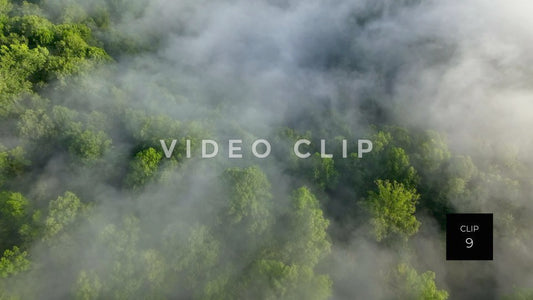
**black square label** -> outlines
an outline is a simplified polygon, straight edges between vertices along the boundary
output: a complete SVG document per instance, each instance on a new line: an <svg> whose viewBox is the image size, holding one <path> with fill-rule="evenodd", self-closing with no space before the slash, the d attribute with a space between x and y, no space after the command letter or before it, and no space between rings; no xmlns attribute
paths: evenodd
<svg viewBox="0 0 533 300"><path fill-rule="evenodd" d="M483 213L469 214L447 214L446 235L446 260L493 260L493 214Z"/></svg>

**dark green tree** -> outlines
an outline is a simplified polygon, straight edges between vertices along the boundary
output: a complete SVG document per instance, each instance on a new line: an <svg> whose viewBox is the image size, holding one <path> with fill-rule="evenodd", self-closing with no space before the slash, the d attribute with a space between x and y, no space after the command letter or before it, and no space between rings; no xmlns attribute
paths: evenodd
<svg viewBox="0 0 533 300"><path fill-rule="evenodd" d="M12 247L23 245L31 239L33 226L32 221L30 206L28 201L22 194L14 192L0 192L0 253Z"/></svg>

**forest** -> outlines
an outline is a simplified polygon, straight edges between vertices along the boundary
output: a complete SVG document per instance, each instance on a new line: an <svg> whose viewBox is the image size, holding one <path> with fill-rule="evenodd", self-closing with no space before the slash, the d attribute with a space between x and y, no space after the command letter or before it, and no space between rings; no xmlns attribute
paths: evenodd
<svg viewBox="0 0 533 300"><path fill-rule="evenodd" d="M500 10L483 1L377 0L312 1L296 0L183 0L175 1L153 0L0 0L0 299L497 299L518 300L533 299L533 173L533 141L529 129L533 127L533 24L527 12L533 5L525 0L513 0ZM494 259L490 261L446 261L446 217L447 213L494 213ZM209 160L200 156L203 139L222 141L219 155ZM251 152L253 141L266 140L272 145L269 155L261 158ZM228 158L227 140L241 139L243 159ZM308 158L297 156L292 149L297 140L311 141L301 148ZM327 140L329 157L321 156L321 140ZM371 141L372 149L358 145L357 139Z"/></svg>

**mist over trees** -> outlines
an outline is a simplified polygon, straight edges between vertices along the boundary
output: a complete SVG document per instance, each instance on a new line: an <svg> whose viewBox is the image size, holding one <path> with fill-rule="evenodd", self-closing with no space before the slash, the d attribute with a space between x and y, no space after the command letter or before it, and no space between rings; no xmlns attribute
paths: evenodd
<svg viewBox="0 0 533 300"><path fill-rule="evenodd" d="M521 26L528 18L515 9L526 2L514 3L498 13L479 0L472 3L417 1L258 1L190 1L52 0L30 1L0 0L0 299L531 299L533 292L532 217L531 143L518 133L532 125L530 66L531 26ZM444 250L446 213L457 212L494 212L495 261L446 263ZM190 140L192 153L199 153L202 139L226 140L239 137L246 146L260 137L270 140L273 154L263 159L256 158L243 146L244 159L228 159L224 152L214 159L186 158L185 141ZM298 139L309 139L311 158L299 159L291 151ZM359 159L356 146L357 137L372 140L374 150ZM160 140L178 139L172 157L166 159ZM321 158L320 139L327 139L330 158ZM342 140L349 140L348 158L342 158ZM495 28L495 20L504 20L505 26Z"/></svg>

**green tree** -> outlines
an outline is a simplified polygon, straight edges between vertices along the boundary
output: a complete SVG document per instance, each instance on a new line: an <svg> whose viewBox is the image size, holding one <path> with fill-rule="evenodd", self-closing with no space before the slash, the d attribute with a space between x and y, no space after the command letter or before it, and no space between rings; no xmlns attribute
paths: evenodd
<svg viewBox="0 0 533 300"><path fill-rule="evenodd" d="M280 217L278 225L270 228L272 234L269 240L264 240L262 250L256 251L253 256L249 257L250 262L242 274L228 283L227 289L231 291L229 298L250 299L293 299L297 298L314 299L327 299L331 294L332 283L327 275L315 273L315 266L329 253L331 244L328 239L327 230L329 223L324 217L318 201L307 188L303 187L294 191L291 200L291 204L286 214ZM283 233L277 232L281 229Z"/></svg>
<svg viewBox="0 0 533 300"><path fill-rule="evenodd" d="M72 138L72 140L69 144L69 152L79 158L83 163L87 164L95 161L101 158L104 154L111 144L111 139L102 131L95 132L90 130L85 130L78 134L75 134Z"/></svg>
<svg viewBox="0 0 533 300"><path fill-rule="evenodd" d="M270 184L265 174L257 166L244 169L232 168L225 171L223 175L223 181L229 189L229 195L225 214L222 218L223 222L229 221L229 225L235 225L244 226L246 232L250 234L259 234L265 231L271 224L272 220L271 216L272 200L272 196L270 192Z"/></svg>
<svg viewBox="0 0 533 300"><path fill-rule="evenodd" d="M18 123L19 134L23 137L28 138L32 140L39 140L43 139L50 138L57 134L56 129L54 122L46 112L42 109L37 110L27 109L20 117Z"/></svg>
<svg viewBox="0 0 533 300"><path fill-rule="evenodd" d="M4 15L8 14L11 10L13 6L11 2L12 1L6 0L0 0L0 15Z"/></svg>
<svg viewBox="0 0 533 300"><path fill-rule="evenodd" d="M291 262L306 266L313 267L330 251L331 244L328 239L327 230L329 222L324 216L320 206L319 202L307 187L302 187L294 191L291 200L291 209L288 214L287 219L289 220L287 229L289 233L287 243L284 249L284 253Z"/></svg>
<svg viewBox="0 0 533 300"><path fill-rule="evenodd" d="M287 264L277 260L267 259L262 259L255 262L252 266L245 281L245 287L241 294L240 299L328 299L331 295L331 282L328 276L324 275L316 275L310 267L296 264Z"/></svg>
<svg viewBox="0 0 533 300"><path fill-rule="evenodd" d="M51 43L54 38L54 34L53 30L54 26L48 19L35 15L26 15L14 17L11 21L13 28L17 33L26 38L30 47L45 46Z"/></svg>
<svg viewBox="0 0 533 300"><path fill-rule="evenodd" d="M110 266L98 274L102 284L102 295L108 298L117 299L147 298L151 299L155 297L150 295L150 290L143 290L144 285L149 283L147 275L153 275L153 271L147 263L153 262L154 256L146 258L146 255L151 255L150 252L145 252L139 244L141 231L139 219L133 216L129 215L122 219L122 222L117 225L111 224L106 225L97 238L98 243L104 246L108 254Z"/></svg>
<svg viewBox="0 0 533 300"><path fill-rule="evenodd" d="M402 183L378 180L376 181L377 191L370 191L368 197L364 203L371 215L371 220L374 230L374 234L377 241L381 241L390 238L398 238L405 240L418 231L420 223L414 215L419 197L414 188L407 188Z"/></svg>
<svg viewBox="0 0 533 300"><path fill-rule="evenodd" d="M126 182L128 186L135 188L139 188L143 186L148 182L153 179L156 175L160 164L163 157L162 153L151 147L141 151L136 154L134 160L130 164L130 171L126 178Z"/></svg>
<svg viewBox="0 0 533 300"><path fill-rule="evenodd" d="M315 166L313 172L313 176L315 181L322 190L333 190L336 186L338 182L338 178L339 174L335 168L335 164L333 158L321 158L319 153L315 153L313 157L314 162L313 162Z"/></svg>
<svg viewBox="0 0 533 300"><path fill-rule="evenodd" d="M24 149L20 146L7 151L0 143L0 187L7 181L15 178L23 174L26 170L30 164L30 160L26 159L26 155Z"/></svg>
<svg viewBox="0 0 533 300"><path fill-rule="evenodd" d="M163 251L168 271L165 277L170 278L164 286L165 290L170 293L178 287L186 294L194 295L197 298L204 298L206 291L206 284L220 276L217 265L223 261L220 255L222 245L213 235L207 226L200 225L194 226L187 230L184 230L184 224L175 224L168 227L163 234L165 238L163 245Z"/></svg>
<svg viewBox="0 0 533 300"><path fill-rule="evenodd" d="M29 269L30 263L28 259L28 253L25 251L21 251L16 245L11 249L6 249L3 254L0 258L0 278L6 278L10 276L15 275L21 272L25 271Z"/></svg>
<svg viewBox="0 0 533 300"><path fill-rule="evenodd" d="M19 94L31 92L33 87L32 81L32 76L44 68L46 62L46 58L49 53L46 48L39 47L31 49L26 44L17 42L9 45L0 45L0 117L4 117L10 114L16 114L21 112L22 108L19 104L20 99Z"/></svg>
<svg viewBox="0 0 533 300"><path fill-rule="evenodd" d="M68 230L71 225L77 220L84 207L79 198L73 193L68 191L62 196L60 196L56 199L49 202L48 216L45 221L44 238L48 240L57 235Z"/></svg>
<svg viewBox="0 0 533 300"><path fill-rule="evenodd" d="M79 275L76 283L74 289L74 295L76 299L81 300L86 300L99 299L102 287L102 284L98 276L95 272L89 272L82 270Z"/></svg>
<svg viewBox="0 0 533 300"><path fill-rule="evenodd" d="M6 249L0 257L0 299L13 300L24 299L17 293L18 289L12 286L7 280L7 279L29 270L30 266L30 262L28 259L28 253L25 251L21 251L16 245L11 249Z"/></svg>
<svg viewBox="0 0 533 300"><path fill-rule="evenodd" d="M11 192L0 192L0 251L4 251L9 248L16 245L22 245L23 243L28 241L31 236L31 214L28 200L21 193Z"/></svg>
<svg viewBox="0 0 533 300"><path fill-rule="evenodd" d="M403 263L398 265L396 270L392 274L390 280L391 280L390 284L393 288L394 299L432 300L443 300L448 299L448 295L447 291L437 289L435 282L435 272L428 271L422 274L418 274L416 270L406 264Z"/></svg>
<svg viewBox="0 0 533 300"><path fill-rule="evenodd" d="M412 163L407 149L413 148L411 138L407 131L395 127L376 132L372 137L373 149L365 159L358 159L357 154L351 153L352 162L348 169L349 175L347 179L349 183L356 188L358 193L362 193L374 188L374 180L379 179L400 182L407 187L415 187L421 178Z"/></svg>

